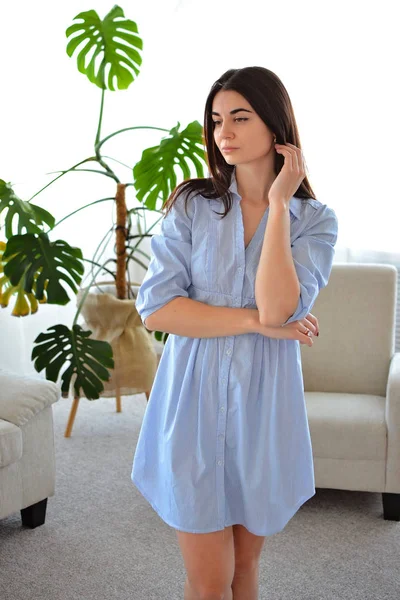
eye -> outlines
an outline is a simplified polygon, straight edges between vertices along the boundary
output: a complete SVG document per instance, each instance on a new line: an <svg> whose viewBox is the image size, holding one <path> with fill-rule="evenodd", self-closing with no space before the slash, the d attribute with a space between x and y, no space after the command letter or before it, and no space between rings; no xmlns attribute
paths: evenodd
<svg viewBox="0 0 400 600"><path fill-rule="evenodd" d="M235 121L247 121L248 119L249 118L240 117L239 118L235 118ZM214 125L216 125L220 124L220 121L215 121L213 120Z"/></svg>

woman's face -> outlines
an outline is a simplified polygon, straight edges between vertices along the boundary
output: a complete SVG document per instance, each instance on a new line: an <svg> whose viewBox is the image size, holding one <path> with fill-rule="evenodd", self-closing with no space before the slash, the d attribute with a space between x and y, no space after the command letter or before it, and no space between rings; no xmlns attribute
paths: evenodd
<svg viewBox="0 0 400 600"><path fill-rule="evenodd" d="M270 152L274 153L274 138L273 134L243 96L234 90L221 90L214 97L212 108L212 119L214 123L214 141L228 164L234 165L249 162L265 156ZM227 147L236 148L229 153L223 150ZM245 109L232 114L236 109Z"/></svg>

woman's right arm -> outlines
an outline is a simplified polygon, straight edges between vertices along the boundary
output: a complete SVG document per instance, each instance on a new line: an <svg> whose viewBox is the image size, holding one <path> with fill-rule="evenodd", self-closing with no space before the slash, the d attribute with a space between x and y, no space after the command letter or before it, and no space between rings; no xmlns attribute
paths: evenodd
<svg viewBox="0 0 400 600"><path fill-rule="evenodd" d="M295 339L310 346L313 342L311 338L300 331L305 328L298 324L300 323L310 328L312 332L316 333L315 318L311 315L306 315L310 320L306 318L289 324L283 327L271 327L260 324L258 309L228 307L220 307L208 304L184 297L177 297L147 317L144 324L151 331L160 331L187 337L202 338L210 338L237 335L248 333L259 333L268 337L280 339Z"/></svg>
<svg viewBox="0 0 400 600"><path fill-rule="evenodd" d="M256 331L259 318L257 309L213 306L187 297L176 297L146 318L144 324L149 330L166 332L182 336L198 338L208 338L238 335Z"/></svg>

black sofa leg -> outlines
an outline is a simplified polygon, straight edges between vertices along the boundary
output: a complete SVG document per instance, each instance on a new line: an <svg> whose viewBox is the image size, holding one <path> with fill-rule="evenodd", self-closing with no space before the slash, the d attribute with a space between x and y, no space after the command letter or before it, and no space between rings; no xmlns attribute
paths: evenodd
<svg viewBox="0 0 400 600"><path fill-rule="evenodd" d="M25 508L20 511L23 525L31 528L35 528L45 523L45 519L47 503L47 497L45 499Z"/></svg>
<svg viewBox="0 0 400 600"><path fill-rule="evenodd" d="M382 493L383 508L384 516L384 520L389 520L400 521L400 494L396 493Z"/></svg>

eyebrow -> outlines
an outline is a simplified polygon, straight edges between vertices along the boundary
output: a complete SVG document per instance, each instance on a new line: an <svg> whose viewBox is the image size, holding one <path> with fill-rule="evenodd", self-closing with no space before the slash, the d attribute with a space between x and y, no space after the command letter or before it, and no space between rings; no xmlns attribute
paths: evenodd
<svg viewBox="0 0 400 600"><path fill-rule="evenodd" d="M237 108L230 111L230 114L235 114L240 111L244 111L250 113L254 112L253 111L243 108ZM211 115L222 116L217 112L212 110Z"/></svg>

